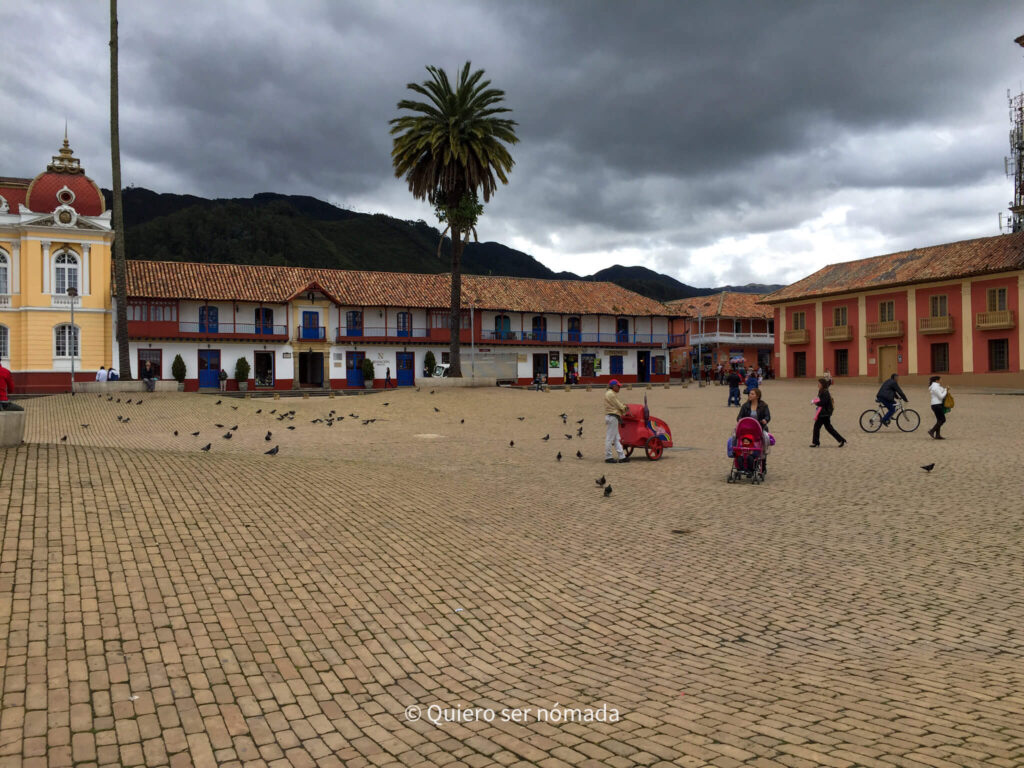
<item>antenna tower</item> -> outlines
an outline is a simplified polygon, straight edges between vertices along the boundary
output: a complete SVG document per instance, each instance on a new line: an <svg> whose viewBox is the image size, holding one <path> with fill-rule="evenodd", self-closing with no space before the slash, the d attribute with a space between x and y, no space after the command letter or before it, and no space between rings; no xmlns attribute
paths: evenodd
<svg viewBox="0 0 1024 768"><path fill-rule="evenodd" d="M1024 231L1024 93L1011 96L1008 91L1008 98L1010 110L1011 129L1009 134L1010 154L1006 161L1005 165L1007 176L1012 177L1014 182L1014 194L1009 206L1010 213L1008 217L1007 226L1010 232L1017 232Z"/></svg>

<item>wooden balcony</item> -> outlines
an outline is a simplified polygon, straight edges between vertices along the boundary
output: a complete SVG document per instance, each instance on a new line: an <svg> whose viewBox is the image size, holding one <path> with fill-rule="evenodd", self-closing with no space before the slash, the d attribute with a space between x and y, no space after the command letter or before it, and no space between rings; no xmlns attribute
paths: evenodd
<svg viewBox="0 0 1024 768"><path fill-rule="evenodd" d="M783 342L788 345L800 345L809 343L809 331L806 329L797 329L795 330L788 330L784 331Z"/></svg>
<svg viewBox="0 0 1024 768"><path fill-rule="evenodd" d="M904 333L903 321L885 321L887 322L867 323L865 336L868 338L881 338L902 337Z"/></svg>
<svg viewBox="0 0 1024 768"><path fill-rule="evenodd" d="M853 336L853 330L852 326L846 325L840 326L826 326L824 329L824 341L829 342L839 342L852 340Z"/></svg>
<svg viewBox="0 0 1024 768"><path fill-rule="evenodd" d="M918 318L919 327L918 329L920 334L948 334L954 332L954 320L953 316L948 316L936 317Z"/></svg>
<svg viewBox="0 0 1024 768"><path fill-rule="evenodd" d="M1004 311L982 312L976 314L976 324L975 326L977 330L989 330L1012 329L1015 327L1015 313L1011 310L1002 310Z"/></svg>

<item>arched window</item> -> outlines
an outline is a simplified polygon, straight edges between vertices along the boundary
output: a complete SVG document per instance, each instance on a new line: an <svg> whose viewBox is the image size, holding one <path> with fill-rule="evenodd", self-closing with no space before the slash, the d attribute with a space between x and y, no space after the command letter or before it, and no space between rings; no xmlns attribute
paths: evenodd
<svg viewBox="0 0 1024 768"><path fill-rule="evenodd" d="M10 261L7 252L0 248L0 295L5 295L10 292L9 277Z"/></svg>
<svg viewBox="0 0 1024 768"><path fill-rule="evenodd" d="M0 358L6 359L9 358L9 331L6 326L0 325Z"/></svg>
<svg viewBox="0 0 1024 768"><path fill-rule="evenodd" d="M80 357L79 336L79 327L68 324L63 324L55 327L54 332L54 357L61 358Z"/></svg>
<svg viewBox="0 0 1024 768"><path fill-rule="evenodd" d="M500 314L495 316L494 331L496 340L508 339L511 338L510 319L508 315Z"/></svg>
<svg viewBox="0 0 1024 768"><path fill-rule="evenodd" d="M73 252L63 251L54 258L54 294L59 295L65 295L69 287L79 288L79 259Z"/></svg>

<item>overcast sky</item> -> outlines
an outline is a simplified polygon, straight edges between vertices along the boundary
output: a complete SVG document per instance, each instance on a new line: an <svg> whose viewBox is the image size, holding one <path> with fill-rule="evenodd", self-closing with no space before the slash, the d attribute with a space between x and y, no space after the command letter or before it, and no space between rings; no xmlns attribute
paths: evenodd
<svg viewBox="0 0 1024 768"><path fill-rule="evenodd" d="M424 81L428 63L454 72L467 60L486 71L519 122L513 173L484 211L479 236L526 251L551 268L587 274L614 264L643 265L697 286L794 281L826 264L914 247L994 234L1013 192L1002 163L1008 149L1007 89L1018 92L1024 80L1024 50L1012 42L1024 29L1019 3L952 0L855 2L729 1L604 2L597 0L406 2L315 0L123 0L120 4L121 145L123 182L164 192L247 197L262 191L312 195L352 209L436 222L428 205L413 199L391 170L389 125L409 81ZM0 0L0 175L32 177L43 169L62 140L65 118L73 147L90 177L110 187L108 0Z"/></svg>

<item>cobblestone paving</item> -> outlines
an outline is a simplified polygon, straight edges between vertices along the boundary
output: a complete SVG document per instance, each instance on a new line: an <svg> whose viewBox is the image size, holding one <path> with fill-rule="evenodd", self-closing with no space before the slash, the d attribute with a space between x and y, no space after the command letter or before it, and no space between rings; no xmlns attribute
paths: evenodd
<svg viewBox="0 0 1024 768"><path fill-rule="evenodd" d="M676 445L659 462L604 465L601 391L413 390L359 397L242 400L182 394L148 395L130 405L87 395L30 400L26 445L0 453L0 766L608 766L1019 766L1024 764L1024 530L1021 513L1024 397L961 394L941 444L924 434L931 421L924 391L908 392L925 421L916 433L863 434L855 424L875 387L838 383L836 424L850 444L809 449L813 385L769 382L764 388L777 439L765 485L728 485L724 444L735 418L722 387L648 390L652 412L672 425ZM431 723L431 707L493 709L494 720ZM613 722L583 721L604 704ZM615 489L608 499L594 480L603 474ZM334 408L343 421L312 424ZM532 709L515 723L511 709Z"/></svg>

